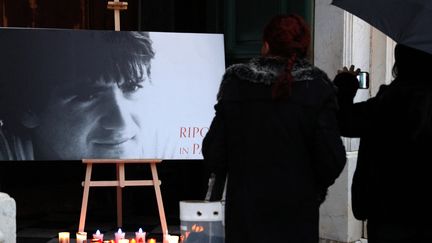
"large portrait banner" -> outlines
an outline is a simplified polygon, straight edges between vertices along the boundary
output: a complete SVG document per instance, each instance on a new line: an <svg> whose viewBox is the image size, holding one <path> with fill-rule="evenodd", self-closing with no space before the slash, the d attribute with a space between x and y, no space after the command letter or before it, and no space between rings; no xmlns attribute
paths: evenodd
<svg viewBox="0 0 432 243"><path fill-rule="evenodd" d="M154 158L170 160L202 159L201 144L213 117L217 91L225 69L223 35L219 34L176 33L154 32L69 30L53 29L0 28L0 160L80 160L86 158L108 159L112 158L131 159Z"/></svg>

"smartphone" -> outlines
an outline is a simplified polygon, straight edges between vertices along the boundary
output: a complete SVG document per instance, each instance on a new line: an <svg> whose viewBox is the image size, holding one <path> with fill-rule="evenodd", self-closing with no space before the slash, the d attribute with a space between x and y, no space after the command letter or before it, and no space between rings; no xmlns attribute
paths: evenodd
<svg viewBox="0 0 432 243"><path fill-rule="evenodd" d="M360 72L357 76L357 78L359 82L359 89L368 89L369 87L369 73L367 72L362 72L364 71Z"/></svg>

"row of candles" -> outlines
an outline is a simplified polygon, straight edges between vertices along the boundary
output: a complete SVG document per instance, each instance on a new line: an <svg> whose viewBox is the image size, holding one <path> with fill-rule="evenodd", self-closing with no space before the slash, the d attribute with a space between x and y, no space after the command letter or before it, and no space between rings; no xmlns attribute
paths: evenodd
<svg viewBox="0 0 432 243"><path fill-rule="evenodd" d="M120 228L114 235L114 240L104 240L104 234L101 234L99 230L98 230L93 234L93 238L89 242L87 239L87 232L76 232L76 243L98 242L103 243L156 243L156 239L150 238L146 241L146 233L140 228L135 234L135 238L129 240L125 238L125 233ZM70 243L70 232L59 232L59 243ZM179 243L179 236L170 235L166 234L165 237L167 243Z"/></svg>

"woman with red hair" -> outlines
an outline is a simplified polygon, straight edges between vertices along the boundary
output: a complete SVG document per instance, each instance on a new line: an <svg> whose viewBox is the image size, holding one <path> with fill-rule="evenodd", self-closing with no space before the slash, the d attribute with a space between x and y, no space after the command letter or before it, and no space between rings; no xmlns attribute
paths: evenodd
<svg viewBox="0 0 432 243"><path fill-rule="evenodd" d="M251 59L249 63L233 65L226 70L219 90L215 116L203 143L203 156L210 173L216 176L215 184L223 185L227 174L225 225L227 243L281 242L304 243L318 243L319 206L325 199L327 188L332 185L341 172L346 162L345 151L336 122L337 107L335 89L325 73L308 62L306 58L311 38L309 29L302 17L292 14L275 16L266 26L263 33L263 43L260 57ZM221 200L221 189L211 195L211 200Z"/></svg>

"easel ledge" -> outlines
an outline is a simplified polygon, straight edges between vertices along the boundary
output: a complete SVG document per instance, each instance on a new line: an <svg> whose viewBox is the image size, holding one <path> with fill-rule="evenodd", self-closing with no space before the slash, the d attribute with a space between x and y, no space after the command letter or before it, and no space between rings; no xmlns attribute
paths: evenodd
<svg viewBox="0 0 432 243"><path fill-rule="evenodd" d="M113 163L111 164L126 163L159 163L163 160L161 159L83 159L82 162L85 163L95 163L108 164Z"/></svg>

